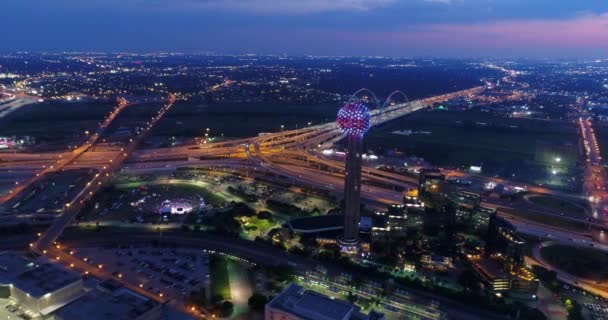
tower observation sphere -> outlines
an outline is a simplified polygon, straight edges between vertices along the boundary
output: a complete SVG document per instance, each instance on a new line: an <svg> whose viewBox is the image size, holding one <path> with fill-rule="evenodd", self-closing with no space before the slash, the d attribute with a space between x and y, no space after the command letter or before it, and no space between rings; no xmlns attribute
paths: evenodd
<svg viewBox="0 0 608 320"><path fill-rule="evenodd" d="M345 134L350 138L351 137L362 139L365 134L369 129L371 124L371 116L366 106L359 102L350 102L345 105L339 110L337 118L337 123L341 130Z"/></svg>
<svg viewBox="0 0 608 320"><path fill-rule="evenodd" d="M337 124L347 138L344 191L344 230L342 235L338 240L338 242L344 252L355 253L359 251L360 244L359 237L360 201L361 177L362 141L365 134L370 128L371 124L371 116L366 106L359 102L349 102L339 110L337 118Z"/></svg>

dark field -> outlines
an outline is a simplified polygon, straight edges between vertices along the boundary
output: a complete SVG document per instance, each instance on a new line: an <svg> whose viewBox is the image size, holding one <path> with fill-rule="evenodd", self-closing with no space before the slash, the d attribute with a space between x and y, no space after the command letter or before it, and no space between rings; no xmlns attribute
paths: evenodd
<svg viewBox="0 0 608 320"><path fill-rule="evenodd" d="M608 271L605 267L608 263L608 254L598 250L585 248L581 248L562 245L553 245L541 248L541 256L554 266L575 276L581 277L597 281L604 281L608 280Z"/></svg>
<svg viewBox="0 0 608 320"><path fill-rule="evenodd" d="M52 143L62 141L78 140L83 138L85 130L95 130L99 122L115 107L115 103L87 102L75 102L71 103L59 102L46 102L25 106L4 118L0 119L0 135L34 136L38 141Z"/></svg>
<svg viewBox="0 0 608 320"><path fill-rule="evenodd" d="M608 126L604 125L600 125L596 122L593 123L594 130L595 128L597 142L599 147L602 158L604 164L606 164L606 160L608 159Z"/></svg>
<svg viewBox="0 0 608 320"><path fill-rule="evenodd" d="M217 104L205 105L200 103L178 102L152 131L153 136L172 136L185 137L202 136L206 128L210 128L211 136L221 136L237 138L244 137L256 136L261 132L276 132L281 130L281 125L285 125L285 130L301 128L310 122L314 125L326 122L335 121L335 117L340 106L339 103L319 105L289 105L267 104L229 104L223 105Z"/></svg>
<svg viewBox="0 0 608 320"><path fill-rule="evenodd" d="M401 118L371 131L366 139L367 146L371 149L387 150L394 149L422 157L434 164L459 166L482 165L490 162L497 163L519 162L534 160L537 141L542 140L560 143L566 141L577 144L577 132L574 124L566 123L552 123L539 120L502 118L484 112L468 111L420 111L410 116ZM402 130L423 131L430 132L430 134L413 134L409 136L391 133Z"/></svg>

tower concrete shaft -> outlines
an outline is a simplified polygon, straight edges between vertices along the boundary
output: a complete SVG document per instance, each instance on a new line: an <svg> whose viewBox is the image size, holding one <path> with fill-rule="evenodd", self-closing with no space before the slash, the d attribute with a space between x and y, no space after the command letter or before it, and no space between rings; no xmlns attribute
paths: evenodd
<svg viewBox="0 0 608 320"><path fill-rule="evenodd" d="M344 188L345 201L344 214L345 218L344 225L344 231L342 239L343 244L347 245L351 244L355 246L359 244L359 230L360 208L360 204L362 156L362 137L352 136L348 136L347 154L346 161L346 170Z"/></svg>

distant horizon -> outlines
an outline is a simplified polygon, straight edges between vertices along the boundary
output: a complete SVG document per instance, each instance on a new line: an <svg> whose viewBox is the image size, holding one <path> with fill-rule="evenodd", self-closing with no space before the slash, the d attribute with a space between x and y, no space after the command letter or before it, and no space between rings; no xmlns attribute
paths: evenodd
<svg viewBox="0 0 608 320"><path fill-rule="evenodd" d="M21 0L4 4L0 29L4 31L0 51L46 51L53 52L74 51L155 52L162 51L247 53L328 56L422 56L467 58L471 57L594 58L608 56L608 3L604 0L565 0L557 2L553 0L334 0L89 0L57 0L50 2L31 0Z"/></svg>
<svg viewBox="0 0 608 320"><path fill-rule="evenodd" d="M584 57L562 56L460 56L419 55L417 56L409 55L326 55L306 54L264 53L244 52L240 53L226 52L218 52L196 51L188 52L175 50L171 51L160 50L156 51L135 51L109 50L105 51L101 50L82 51L76 50L71 51L29 50L0 50L0 55L26 54L35 55L120 55L147 56L174 55L188 56L231 57L264 57L287 58L312 58L343 59L354 58L377 59L409 59L416 60L431 59L454 60L481 60L486 59L509 60L552 61L566 60L571 61L577 61L608 62L608 53L601 55Z"/></svg>

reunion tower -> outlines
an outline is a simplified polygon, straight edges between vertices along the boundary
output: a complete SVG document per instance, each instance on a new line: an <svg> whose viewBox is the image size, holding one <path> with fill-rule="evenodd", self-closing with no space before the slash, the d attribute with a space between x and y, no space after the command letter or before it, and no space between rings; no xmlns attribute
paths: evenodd
<svg viewBox="0 0 608 320"><path fill-rule="evenodd" d="M359 102L349 102L339 110L337 118L337 123L340 128L347 138L346 167L344 190L345 199L344 214L345 218L344 223L344 231L342 236L338 242L344 252L357 252L359 248L360 191L361 183L362 140L370 127L370 121L371 117L367 107L363 104Z"/></svg>

